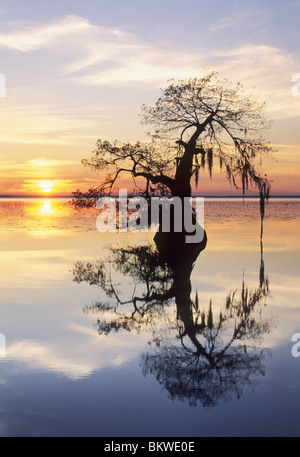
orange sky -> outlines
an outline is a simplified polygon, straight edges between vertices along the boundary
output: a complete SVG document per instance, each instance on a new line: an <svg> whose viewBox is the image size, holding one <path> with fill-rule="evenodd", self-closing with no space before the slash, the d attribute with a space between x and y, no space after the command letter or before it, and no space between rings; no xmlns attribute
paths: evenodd
<svg viewBox="0 0 300 457"><path fill-rule="evenodd" d="M84 190L100 182L101 176L84 167L79 160L52 159L48 156L36 158L22 162L16 163L9 161L2 162L1 167L0 195L4 196L11 195L17 196L48 197L70 196L72 192L78 189ZM284 148L280 148L274 157L265 161L263 167L272 181L272 195L300 195L299 175L300 165L300 157L297 146L288 146ZM213 179L210 179L208 173L201 173L197 192L202 195L235 195L236 191L232 189L224 174L219 171L220 167L216 166L213 175ZM119 181L119 188L131 188L132 180L124 174ZM91 152L86 153L82 147L82 157L88 157Z"/></svg>

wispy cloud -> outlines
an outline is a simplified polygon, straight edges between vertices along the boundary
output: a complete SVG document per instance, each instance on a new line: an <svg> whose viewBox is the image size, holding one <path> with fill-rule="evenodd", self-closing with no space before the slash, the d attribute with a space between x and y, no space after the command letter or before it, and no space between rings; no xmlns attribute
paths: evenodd
<svg viewBox="0 0 300 457"><path fill-rule="evenodd" d="M292 97L292 88L291 77L300 66L299 60L293 55L285 52L275 47L266 45L256 45L250 44L226 50L218 50L211 54L211 61L214 68L231 79L242 82L248 88L254 88L259 95L261 99L267 102L268 112L278 118L282 118L299 116L299 101Z"/></svg>
<svg viewBox="0 0 300 457"><path fill-rule="evenodd" d="M117 28L95 25L86 19L72 14L49 24L21 25L6 34L0 34L0 46L24 52L30 52L53 47L58 58L56 71L60 74L62 84L74 84L91 88L105 86L117 87L138 86L150 88L160 87L172 78L179 79L201 76L204 67L220 71L220 77L224 75L233 80L239 80L249 87L256 87L267 102L271 111L283 117L297 115L298 107L290 94L292 74L299 71L300 65L299 59L281 49L267 45L250 43L226 49L222 44L211 46L208 54L204 44L197 52L187 51L166 43L159 44L147 41L138 36ZM53 124L47 117L40 117L38 123L40 132L39 139L43 142L42 133L43 127L47 136L46 141L54 142L70 128L70 116L68 115ZM237 23L258 17L258 11L251 10L243 12L237 12L214 23L209 29L211 33L228 28ZM77 120L73 119L72 129L74 133L74 126L78 121L81 131L84 126L81 119L86 119L86 130L92 128L92 122L84 116ZM35 125L32 118L29 125ZM105 117L107 123L107 111Z"/></svg>
<svg viewBox="0 0 300 457"><path fill-rule="evenodd" d="M68 36L71 34L80 34L92 28L92 25L87 20L73 15L67 16L55 23L38 25L14 27L14 30L6 34L0 33L0 47L4 47L25 52L31 51L55 45L61 44L61 39Z"/></svg>
<svg viewBox="0 0 300 457"><path fill-rule="evenodd" d="M261 10L251 9L249 10L239 10L221 18L216 21L209 27L209 31L214 32L224 30L238 25L242 25L245 21L249 22L255 18L254 24L257 24L257 20L261 21L262 20L266 20L262 16Z"/></svg>
<svg viewBox="0 0 300 457"><path fill-rule="evenodd" d="M82 361L75 361L70 358L64 357L57 354L47 346L43 344L28 340L20 341L13 344L7 348L7 356L15 360L19 360L28 364L34 368L44 369L62 374L72 379L79 379L83 377L88 376L93 372L94 367L92 367L87 363L82 363Z"/></svg>
<svg viewBox="0 0 300 457"><path fill-rule="evenodd" d="M40 342L35 340L23 340L17 341L7 347L7 358L24 363L34 369L57 373L70 379L77 380L87 377L106 366L119 366L136 357L138 352L135 335L127 336L124 340L124 336L116 336L108 342L102 337L102 344L99 345L100 336L95 332L80 325L74 324L69 326L76 337L70 345L55 343ZM88 358L85 349L88 342L90 350ZM141 338L145 345L146 336Z"/></svg>
<svg viewBox="0 0 300 457"><path fill-rule="evenodd" d="M54 167L65 167L78 164L78 161L72 160L49 159L45 157L39 157L34 159L23 162L18 161L18 162L11 160L1 161L1 173L5 170L10 169L13 167L16 173L20 171L29 172L40 170L42 168L52 169Z"/></svg>
<svg viewBox="0 0 300 457"><path fill-rule="evenodd" d="M120 82L139 81L143 82L166 77L182 77L196 72L205 65L214 63L215 58L225 58L231 65L232 59L239 60L240 64L260 62L259 69L263 72L270 62L262 59L276 59L273 66L280 65L289 58L275 48L267 45L245 45L228 50L223 50L222 46L218 45L218 51L211 49L208 55L204 47L197 52L187 52L165 43L161 45L149 43L138 36L116 28L111 28L94 25L86 19L75 15L71 15L49 24L38 24L30 26L22 25L6 34L0 34L0 46L25 52L52 47L56 47L58 52L65 54L63 73L70 74L78 73L77 81L92 85ZM259 11L237 12L221 19L211 26L209 30L216 30L230 27L234 24L258 15Z"/></svg>
<svg viewBox="0 0 300 457"><path fill-rule="evenodd" d="M0 47L25 52L30 52L48 48L56 48L58 55L63 55L65 64L62 69L63 74L69 75L77 73L75 81L85 85L103 85L147 83L168 79L172 77L183 78L190 74L191 70L198 71L201 56L191 56L167 46L158 46L147 43L138 36L116 28L110 28L92 24L87 19L72 15L62 18L55 23L45 24L38 24L29 26L21 24L10 32L5 34L0 34Z"/></svg>
<svg viewBox="0 0 300 457"><path fill-rule="evenodd" d="M100 122L102 126L109 124L113 116L112 109L104 108L100 106L82 106L76 102L71 106L63 103L55 105L46 104L42 105L38 104L34 105L34 96L40 95L40 99L44 94L39 94L37 90L34 95L34 86L31 91L25 91L25 97L21 95L19 90L11 91L8 101L11 105L2 106L0 116L1 130L0 143L16 143L56 146L68 144L78 145L78 142L95 141L95 133ZM59 98L59 91L58 94L53 93L52 97ZM33 99L27 101L28 96Z"/></svg>

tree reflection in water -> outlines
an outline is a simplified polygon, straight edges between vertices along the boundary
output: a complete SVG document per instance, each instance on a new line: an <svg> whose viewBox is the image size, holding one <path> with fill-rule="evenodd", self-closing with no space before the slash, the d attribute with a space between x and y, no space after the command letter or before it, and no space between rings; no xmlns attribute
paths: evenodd
<svg viewBox="0 0 300 457"><path fill-rule="evenodd" d="M200 245L183 245L179 256L180 244L175 238L172 242L168 233L170 250L162 250L159 246L167 246L166 241L159 238L162 234L155 237L156 245L136 246L129 246L125 248L111 248L109 259L92 264L79 261L75 264L73 272L74 281L98 286L106 292L108 302L98 302L91 306L85 308L85 312L96 314L99 334L108 334L113 331L150 331L152 335L148 350L143 353L141 359L141 366L144 375L152 374L167 391L171 399L179 399L195 406L199 402L206 407L216 406L219 401L229 401L235 398L240 398L246 385L253 387L265 372L264 364L266 349L261 347L263 335L269 332L269 323L262 318L261 312L269 293L269 282L264 270L263 248L261 243L261 261L258 287L250 290L243 279L241 289L229 292L221 309L216 314L212 301L205 307L200 304L199 292L192 294L191 275L197 257L206 246L206 237ZM116 283L117 278L120 274L124 277L133 280L131 296L124 298Z"/></svg>

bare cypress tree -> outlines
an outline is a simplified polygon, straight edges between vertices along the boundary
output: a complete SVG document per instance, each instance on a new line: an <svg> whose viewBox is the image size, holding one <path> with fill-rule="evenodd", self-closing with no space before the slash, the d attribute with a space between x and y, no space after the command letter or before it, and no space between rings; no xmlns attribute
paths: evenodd
<svg viewBox="0 0 300 457"><path fill-rule="evenodd" d="M211 72L203 77L173 82L164 90L154 106L142 106L141 123L149 126L151 142L123 143L98 140L93 156L89 159L83 159L82 163L105 176L98 186L90 188L87 192L74 191L74 201L77 206L91 206L100 197L111 193L116 187L118 179L125 175L131 176L135 193L148 197L155 194L178 196L182 198L191 196L193 179L197 188L201 178L200 171L207 168L211 177L215 163L224 171L232 186L242 190L243 194L252 187L260 195L260 211L264 215L265 201L269 198L270 184L266 175L262 175L258 170L263 158L271 152L271 148L264 138L263 133L269 126L265 114L265 104L258 102L254 96L248 94L240 83L235 84L226 80L220 80L216 72Z"/></svg>

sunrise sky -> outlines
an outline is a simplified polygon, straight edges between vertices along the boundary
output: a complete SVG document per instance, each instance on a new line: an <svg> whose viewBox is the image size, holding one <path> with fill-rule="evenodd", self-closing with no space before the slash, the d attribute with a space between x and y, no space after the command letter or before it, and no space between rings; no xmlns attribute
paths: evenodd
<svg viewBox="0 0 300 457"><path fill-rule="evenodd" d="M147 139L145 128L139 124L140 105L154 103L170 78L180 79L201 76L205 68L218 71L220 77L242 82L246 88L255 89L261 100L267 102L267 114L274 122L266 137L278 151L273 159L264 164L264 169L273 181L272 189L273 195L300 195L300 95L300 87L295 86L300 77L299 25L300 15L300 1L269 0L259 1L212 0L208 2L200 0L77 0L6 0L0 2L0 97L0 195L31 196L45 195L49 196L68 195L78 188L84 190L97 182L97 176L81 166L81 159L89 157L98 138L133 142ZM232 193L227 181L216 171L214 181L206 177L200 181L199 191L204 194L223 195Z"/></svg>

